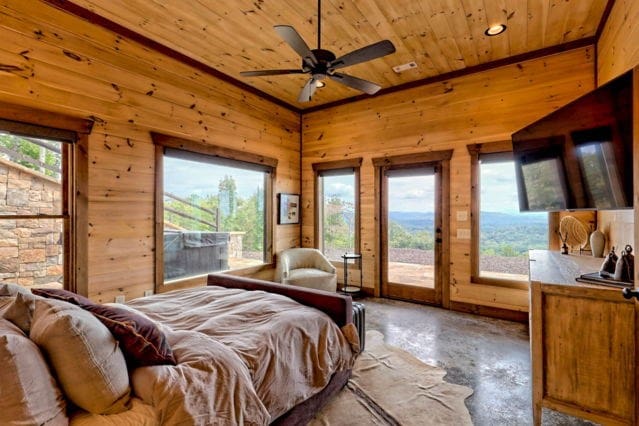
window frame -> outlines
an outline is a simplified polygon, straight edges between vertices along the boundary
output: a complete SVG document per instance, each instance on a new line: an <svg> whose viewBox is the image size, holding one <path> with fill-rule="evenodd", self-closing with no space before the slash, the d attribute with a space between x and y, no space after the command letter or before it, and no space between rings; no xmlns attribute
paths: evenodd
<svg viewBox="0 0 639 426"><path fill-rule="evenodd" d="M274 215L274 189L278 160L273 158L223 147L213 144L185 139L159 133L151 132L151 136L155 147L155 189L154 193L155 203L155 280L154 287L156 293L164 292L206 284L208 273L186 278L181 278L169 281L164 281L164 260L163 243L164 221L164 186L163 182L164 172L164 157L166 148L194 153L221 159L254 164L265 170L264 205L265 216L264 231L264 263L260 265L229 270L224 272L237 275L249 275L256 272L273 267Z"/></svg>
<svg viewBox="0 0 639 426"><path fill-rule="evenodd" d="M63 221L63 288L81 295L88 296L88 155L88 139L95 121L65 115L4 102L0 102L0 129L16 135L54 140L62 143L61 186L62 197L60 214L46 215L3 215L2 219L59 219Z"/></svg>
<svg viewBox="0 0 639 426"><path fill-rule="evenodd" d="M471 283L475 284L492 285L525 290L529 288L529 280L513 280L501 278L495 278L480 276L479 266L480 262L480 196L481 191L480 180L480 157L484 155L489 155L499 160L513 160L512 140L501 141L482 143L467 145L467 149L470 155L471 163L471 168L470 172L471 180L471 198L470 209L471 231L471 248L470 252L471 264ZM551 219L549 216L548 221L549 229L551 224Z"/></svg>
<svg viewBox="0 0 639 426"><path fill-rule="evenodd" d="M361 254L361 238L360 179L360 171L363 158L358 157L350 159L313 163L312 166L314 174L314 202L315 206L314 213L314 247L323 252L322 241L323 241L322 230L322 214L323 198L321 191L320 179L323 172L334 172L352 169L354 177L354 217L355 221L354 228L354 252ZM342 261L333 259L329 259L332 263L342 265Z"/></svg>

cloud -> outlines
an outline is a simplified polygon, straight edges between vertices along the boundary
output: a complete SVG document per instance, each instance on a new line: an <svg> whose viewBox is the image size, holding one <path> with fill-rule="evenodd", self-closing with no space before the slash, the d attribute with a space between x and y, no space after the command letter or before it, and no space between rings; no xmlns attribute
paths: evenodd
<svg viewBox="0 0 639 426"><path fill-rule="evenodd" d="M352 198L354 195L354 186L351 184L347 184L340 182L332 182L325 187L325 191L328 196L347 197Z"/></svg>

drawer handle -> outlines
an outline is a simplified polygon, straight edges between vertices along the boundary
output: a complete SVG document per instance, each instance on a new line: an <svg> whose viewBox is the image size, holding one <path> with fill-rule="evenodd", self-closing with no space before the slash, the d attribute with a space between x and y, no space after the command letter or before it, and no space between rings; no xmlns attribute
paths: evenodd
<svg viewBox="0 0 639 426"><path fill-rule="evenodd" d="M631 299L634 297L638 299L639 301L639 291L634 290L631 288L624 288L622 291L623 297L626 299Z"/></svg>

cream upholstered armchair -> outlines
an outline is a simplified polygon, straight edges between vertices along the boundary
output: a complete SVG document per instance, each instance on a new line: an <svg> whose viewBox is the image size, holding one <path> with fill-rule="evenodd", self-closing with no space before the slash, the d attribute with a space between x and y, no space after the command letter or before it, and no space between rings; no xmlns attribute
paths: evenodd
<svg viewBox="0 0 639 426"><path fill-rule="evenodd" d="M276 277L284 284L335 292L337 288L337 278L336 269L329 261L319 250L311 248L293 248L282 251L277 258L277 262Z"/></svg>

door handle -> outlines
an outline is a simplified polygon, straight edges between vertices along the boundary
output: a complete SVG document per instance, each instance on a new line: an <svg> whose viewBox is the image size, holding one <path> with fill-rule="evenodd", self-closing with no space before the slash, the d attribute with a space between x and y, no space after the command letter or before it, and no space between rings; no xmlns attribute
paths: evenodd
<svg viewBox="0 0 639 426"><path fill-rule="evenodd" d="M631 288L624 288L622 291L623 297L628 300L633 298L633 297L638 299L639 301L639 291L635 290Z"/></svg>
<svg viewBox="0 0 639 426"><path fill-rule="evenodd" d="M436 238L435 241L437 243L442 243L442 238Z"/></svg>

